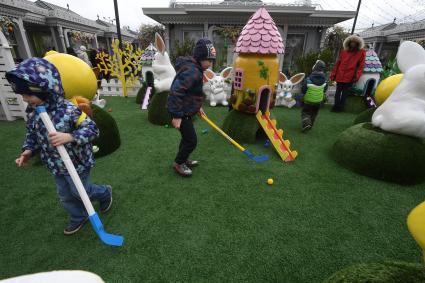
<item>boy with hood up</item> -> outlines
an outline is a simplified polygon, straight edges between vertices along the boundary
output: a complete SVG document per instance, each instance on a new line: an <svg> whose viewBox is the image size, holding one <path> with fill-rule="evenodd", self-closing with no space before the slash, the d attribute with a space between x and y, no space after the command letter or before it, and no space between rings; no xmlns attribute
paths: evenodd
<svg viewBox="0 0 425 283"><path fill-rule="evenodd" d="M216 58L216 52L211 40L204 38L198 41L195 46L192 57L179 57L176 61L176 75L172 83L167 103L168 110L172 117L172 124L176 129L180 130L181 136L181 140L178 152L173 165L174 170L182 176L187 177L192 175L192 168L198 165L199 161L189 160L189 155L195 150L197 143L197 138L191 117L199 113L203 114L202 106L203 100L203 71L207 69L212 65L212 61Z"/></svg>
<svg viewBox="0 0 425 283"><path fill-rule="evenodd" d="M28 160L36 151L40 151L42 161L53 174L56 182L58 196L64 208L70 216L70 221L64 230L64 235L70 235L75 233L84 225L88 218L87 213L76 188L55 146L64 145L78 173L90 199L100 202L100 212L108 212L112 204L112 187L108 185L96 185L89 181L90 170L94 165L91 141L98 136L99 132L94 121L88 117L75 105L65 99L62 84L59 73L55 66L43 58L31 58L22 62L14 69L5 74L15 93L23 95L23 100L28 103L27 114L28 119L26 125L27 131L21 154L15 161L18 167L25 166ZM35 108L39 105L44 105L57 131L49 134Z"/></svg>
<svg viewBox="0 0 425 283"><path fill-rule="evenodd" d="M335 102L331 112L341 112L344 108L348 90L350 89L352 85L360 79L364 68L365 62L366 52L364 48L364 42L362 38L355 35L351 35L344 40L343 45L344 48L341 52L338 59L333 68L330 77L330 81L336 81L337 83L335 95Z"/></svg>
<svg viewBox="0 0 425 283"><path fill-rule="evenodd" d="M302 89L302 93L305 93L303 100L304 101L303 108L301 113L302 123L302 131L305 132L311 129L314 123L319 111L321 104L324 100L326 91L328 86L326 82L326 77L324 72L327 65L321 60L317 60L315 64L312 69L312 72L308 78L303 82Z"/></svg>

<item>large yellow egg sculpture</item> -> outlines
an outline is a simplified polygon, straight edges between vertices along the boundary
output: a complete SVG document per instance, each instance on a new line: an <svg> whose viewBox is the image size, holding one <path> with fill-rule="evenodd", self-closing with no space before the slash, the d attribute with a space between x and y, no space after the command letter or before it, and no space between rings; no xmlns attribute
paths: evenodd
<svg viewBox="0 0 425 283"><path fill-rule="evenodd" d="M375 92L375 99L378 104L378 105L382 105L384 102L391 94L398 85L403 77L403 74L397 74L387 78L380 82Z"/></svg>
<svg viewBox="0 0 425 283"><path fill-rule="evenodd" d="M49 51L44 58L53 64L58 69L62 82L65 93L65 98L69 99L75 96L82 96L90 100L92 100L96 93L97 89L97 80L95 75L90 66L80 59L74 56L68 54L60 53L53 51Z"/></svg>

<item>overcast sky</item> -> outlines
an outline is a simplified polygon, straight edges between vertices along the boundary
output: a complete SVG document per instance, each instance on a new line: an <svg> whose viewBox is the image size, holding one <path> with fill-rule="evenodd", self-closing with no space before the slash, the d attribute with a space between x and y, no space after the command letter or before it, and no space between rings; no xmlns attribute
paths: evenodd
<svg viewBox="0 0 425 283"><path fill-rule="evenodd" d="M360 11L357 27L361 29L369 27L374 23L377 25L392 22L396 16L398 22L425 19L425 0L363 0ZM168 7L170 0L118 0L121 25L129 25L133 30L137 30L141 23L151 23L154 21L142 14L142 7ZM70 9L84 17L95 20L98 14L101 19L105 18L115 19L114 12L113 0L44 0L60 6L65 7L68 2ZM312 3L320 5L322 9L331 10L356 10L358 0L313 0ZM285 3L303 2L301 1L289 1L281 0L267 1L262 2ZM343 23L346 28L351 27L353 20ZM216 1L194 0L185 2L218 2Z"/></svg>

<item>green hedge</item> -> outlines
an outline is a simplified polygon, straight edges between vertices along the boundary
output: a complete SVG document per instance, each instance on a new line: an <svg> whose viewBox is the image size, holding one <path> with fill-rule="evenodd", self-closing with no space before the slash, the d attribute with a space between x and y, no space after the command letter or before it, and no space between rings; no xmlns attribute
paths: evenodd
<svg viewBox="0 0 425 283"><path fill-rule="evenodd" d="M373 115L377 108L368 108L368 109L360 113L355 119L353 123L354 125L362 123L371 122L372 118Z"/></svg>
<svg viewBox="0 0 425 283"><path fill-rule="evenodd" d="M163 91L165 92L155 93L151 99L148 108L148 120L153 124L158 125L162 125L162 126L171 124L171 117L167 110L166 106L167 100L169 93L169 91Z"/></svg>
<svg viewBox="0 0 425 283"><path fill-rule="evenodd" d="M102 157L108 155L112 153L119 148L121 143L120 136L117 124L114 118L107 112L101 108L95 105L92 105L93 113L93 119L96 123L99 129L100 133L99 137L94 140L93 145L99 146L99 151L95 155L96 158Z"/></svg>
<svg viewBox="0 0 425 283"><path fill-rule="evenodd" d="M381 263L357 264L338 271L329 278L323 281L323 283L390 283L418 283L425 282L425 266L422 264L399 262L385 262Z"/></svg>
<svg viewBox="0 0 425 283"><path fill-rule="evenodd" d="M407 136L390 133L374 127L371 123L362 123L353 126L343 132L335 143L332 149L332 155L335 160L343 166L360 174L387 181L403 184L414 184L423 182L425 179L425 145L424 140Z"/></svg>
<svg viewBox="0 0 425 283"><path fill-rule="evenodd" d="M230 136L238 142L241 143L254 143L257 135L261 126L260 125L255 115L233 110L227 113L227 115L223 123L222 129Z"/></svg>
<svg viewBox="0 0 425 283"><path fill-rule="evenodd" d="M344 111L349 113L358 114L368 109L368 108L364 101L364 97L362 96L348 95L346 100L346 104L344 108Z"/></svg>
<svg viewBox="0 0 425 283"><path fill-rule="evenodd" d="M151 98L151 100L153 96L155 91L154 88L154 77L152 72L151 71L147 71L145 80L142 85L142 86L139 90L136 96L136 102L137 104L141 104L143 102L147 87L150 86L152 87Z"/></svg>

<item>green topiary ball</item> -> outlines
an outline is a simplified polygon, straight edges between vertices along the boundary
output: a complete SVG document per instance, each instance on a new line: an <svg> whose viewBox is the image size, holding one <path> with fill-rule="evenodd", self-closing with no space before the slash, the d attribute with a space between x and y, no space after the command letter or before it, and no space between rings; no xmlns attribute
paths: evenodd
<svg viewBox="0 0 425 283"><path fill-rule="evenodd" d="M341 270L332 275L331 277L323 281L323 283L361 283L365 282L374 283L416 283L425 282L425 267L423 264L419 264L402 262L386 262L382 263L357 264Z"/></svg>
<svg viewBox="0 0 425 283"><path fill-rule="evenodd" d="M368 109L368 108L364 101L364 97L362 96L348 95L346 99L346 103L344 109L344 111L349 113L358 114Z"/></svg>
<svg viewBox="0 0 425 283"><path fill-rule="evenodd" d="M368 109L360 113L355 119L353 123L354 125L362 123L371 122L372 118L373 115L377 108L368 108Z"/></svg>
<svg viewBox="0 0 425 283"><path fill-rule="evenodd" d="M145 80L142 85L142 86L139 90L136 96L136 102L137 104L141 104L143 102L147 87L150 86L152 87L150 100L153 96L155 92L154 85L154 77L152 72L151 71L147 71Z"/></svg>
<svg viewBox="0 0 425 283"><path fill-rule="evenodd" d="M93 155L97 158L102 157L112 153L120 147L121 142L118 127L114 118L107 112L101 108L95 105L92 105L93 115L92 119L96 122L97 126L99 129L100 133L99 137L94 140L93 145L99 146L99 151Z"/></svg>
<svg viewBox="0 0 425 283"><path fill-rule="evenodd" d="M146 92L147 84L146 82L143 82L142 86L138 91L137 93L135 102L138 104L141 104L142 103Z"/></svg>
<svg viewBox="0 0 425 283"><path fill-rule="evenodd" d="M335 160L343 166L360 174L383 180L404 184L414 184L423 182L425 177L425 144L423 140L407 136L390 133L374 127L371 123L362 123L353 126L343 132L335 143L332 149L332 155Z"/></svg>
<svg viewBox="0 0 425 283"><path fill-rule="evenodd" d="M230 136L237 141L241 143L254 143L256 139L257 133L260 129L260 125L255 115L242 112L234 110L227 113L227 115L223 123L222 129Z"/></svg>
<svg viewBox="0 0 425 283"><path fill-rule="evenodd" d="M163 126L168 124L169 126L171 123L171 117L166 107L168 95L169 95L169 91L165 91L160 93L155 93L155 94L151 99L148 108L148 119L152 124L159 125Z"/></svg>

